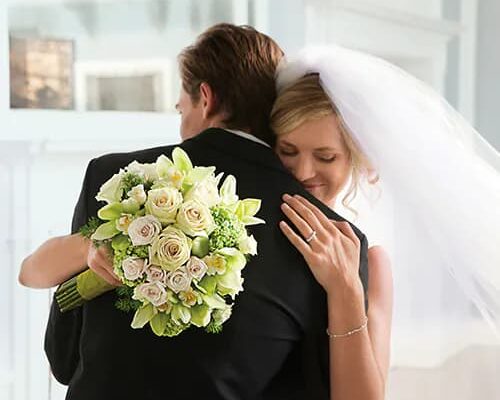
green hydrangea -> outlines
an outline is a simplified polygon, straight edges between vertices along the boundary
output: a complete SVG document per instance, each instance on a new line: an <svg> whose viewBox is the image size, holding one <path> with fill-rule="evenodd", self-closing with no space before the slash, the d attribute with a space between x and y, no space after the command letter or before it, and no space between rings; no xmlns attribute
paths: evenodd
<svg viewBox="0 0 500 400"><path fill-rule="evenodd" d="M245 232L245 227L234 213L223 207L214 207L211 211L216 227L209 237L210 241L210 251L215 251L227 247L237 247L239 239Z"/></svg>

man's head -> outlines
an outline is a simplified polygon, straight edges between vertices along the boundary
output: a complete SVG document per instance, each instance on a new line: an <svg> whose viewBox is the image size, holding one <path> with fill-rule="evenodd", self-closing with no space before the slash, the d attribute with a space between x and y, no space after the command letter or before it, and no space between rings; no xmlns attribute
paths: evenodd
<svg viewBox="0 0 500 400"><path fill-rule="evenodd" d="M237 26L229 24L219 24L210 28L199 36L194 44L184 49L179 56L179 63L182 87L177 108L182 115L181 132L182 139L187 139L210 127L221 127L246 131L269 143L273 142L269 121L271 110L276 97L275 80L276 67L283 56L283 51L272 39L248 26Z"/></svg>

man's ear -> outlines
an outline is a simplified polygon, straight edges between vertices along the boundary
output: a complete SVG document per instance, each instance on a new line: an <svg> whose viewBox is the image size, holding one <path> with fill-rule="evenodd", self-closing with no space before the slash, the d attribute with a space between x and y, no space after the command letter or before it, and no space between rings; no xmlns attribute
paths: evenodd
<svg viewBox="0 0 500 400"><path fill-rule="evenodd" d="M207 82L202 82L200 85L200 99L202 110L202 115L204 119L208 119L210 117L215 113L216 107L216 103L217 101L215 93Z"/></svg>

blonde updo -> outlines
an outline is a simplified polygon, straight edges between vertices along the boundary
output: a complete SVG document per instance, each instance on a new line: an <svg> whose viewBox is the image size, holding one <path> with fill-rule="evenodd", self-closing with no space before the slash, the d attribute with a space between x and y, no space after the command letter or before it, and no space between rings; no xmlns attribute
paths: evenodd
<svg viewBox="0 0 500 400"><path fill-rule="evenodd" d="M308 74L282 90L275 101L271 114L271 127L277 137L287 134L306 122L317 120L332 114L336 116L343 141L348 151L348 155L351 165L351 183L341 203L348 209L357 214L355 210L349 206L352 201L356 196L362 179L366 179L368 183L373 184L377 182L378 176L373 174L373 168L370 163L348 131L337 109L323 89L318 74Z"/></svg>

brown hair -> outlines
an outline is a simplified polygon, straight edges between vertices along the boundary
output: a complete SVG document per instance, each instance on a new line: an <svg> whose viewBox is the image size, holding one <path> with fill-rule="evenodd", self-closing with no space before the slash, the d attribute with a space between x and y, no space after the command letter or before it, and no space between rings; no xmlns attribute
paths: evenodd
<svg viewBox="0 0 500 400"><path fill-rule="evenodd" d="M216 97L216 112L223 113L225 126L230 129L249 130L250 133L272 145L275 139L270 129L270 113L276 97L275 80L276 67L284 54L280 47L269 37L249 26L237 26L225 23L213 26L199 36L194 44L184 49L179 56L179 65L183 88L195 104L199 101L201 83L206 82L214 92Z"/></svg>
<svg viewBox="0 0 500 400"><path fill-rule="evenodd" d="M274 132L278 136L286 134L308 121L320 119L333 113L337 118L340 132L347 149L351 164L351 183L346 194L342 200L342 204L348 209L357 214L349 205L356 196L361 178L365 177L370 184L376 183L378 179L369 161L350 134L334 104L321 86L319 74L308 74L282 90L278 96L271 113L271 126Z"/></svg>

